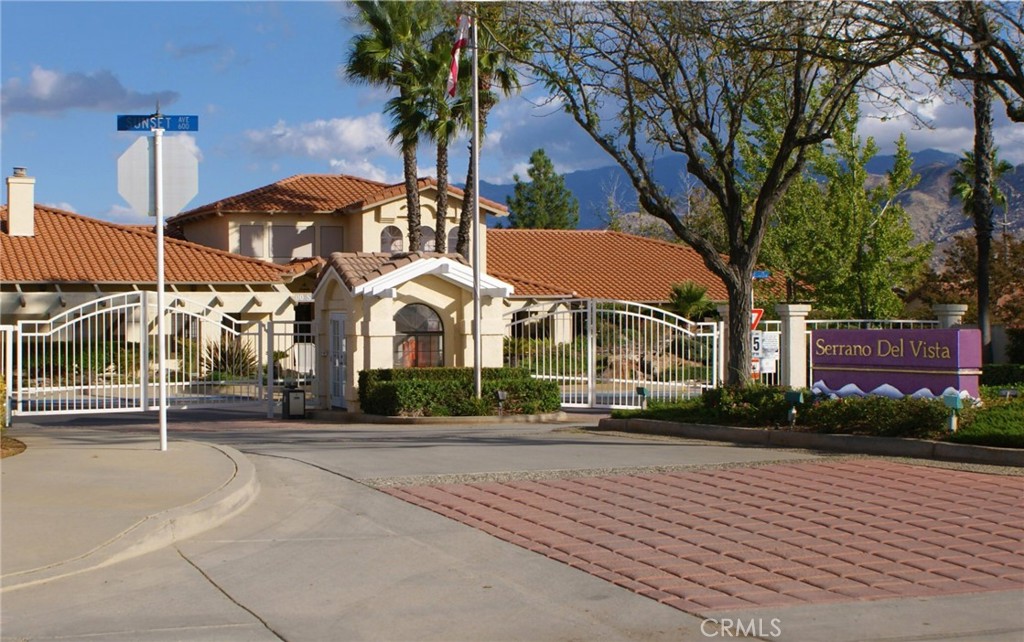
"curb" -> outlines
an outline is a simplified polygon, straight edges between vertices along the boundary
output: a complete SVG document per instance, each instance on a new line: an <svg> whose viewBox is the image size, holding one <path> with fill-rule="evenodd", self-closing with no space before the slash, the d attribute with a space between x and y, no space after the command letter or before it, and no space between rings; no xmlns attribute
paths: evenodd
<svg viewBox="0 0 1024 642"><path fill-rule="evenodd" d="M237 450L226 446L210 444L200 444L218 450L233 462L235 471L231 478L220 487L192 503L149 515L94 549L78 557L39 568L21 571L0 577L0 593L7 592L107 566L155 551L218 526L241 512L254 500L260 489L253 464Z"/></svg>
<svg viewBox="0 0 1024 642"><path fill-rule="evenodd" d="M692 424L646 419L617 419L608 418L599 420L598 430L653 434L772 447L809 449L886 456L928 459L1003 466L1024 467L1024 450L904 438L892 438L856 435L824 434L712 425Z"/></svg>
<svg viewBox="0 0 1024 642"><path fill-rule="evenodd" d="M437 417L415 417L375 415L356 412L318 410L307 413L306 420L319 421L335 421L341 423L355 423L405 425L438 425L442 424L469 425L504 423L561 423L569 420L567 413L563 411L530 415L472 416Z"/></svg>

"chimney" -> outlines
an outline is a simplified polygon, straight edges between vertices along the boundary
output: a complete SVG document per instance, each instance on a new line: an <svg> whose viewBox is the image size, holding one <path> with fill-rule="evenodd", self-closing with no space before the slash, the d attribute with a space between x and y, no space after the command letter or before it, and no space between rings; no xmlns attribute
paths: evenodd
<svg viewBox="0 0 1024 642"><path fill-rule="evenodd" d="M35 179L28 176L24 167L15 167L13 175L7 178L8 196L8 236L25 236L30 237L34 236L34 191Z"/></svg>

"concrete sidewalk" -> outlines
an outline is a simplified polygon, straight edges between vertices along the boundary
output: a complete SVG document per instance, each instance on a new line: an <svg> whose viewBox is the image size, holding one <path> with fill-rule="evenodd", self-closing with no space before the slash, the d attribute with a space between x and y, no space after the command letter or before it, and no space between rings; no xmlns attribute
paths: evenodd
<svg viewBox="0 0 1024 642"><path fill-rule="evenodd" d="M0 590L6 591L104 566L158 549L221 524L245 508L258 493L258 482L251 462L231 447L191 441L171 441L167 451L160 452L156 430L152 436L119 432L38 428L17 437L29 446L25 452L0 462L0 537L4 546L0 564Z"/></svg>

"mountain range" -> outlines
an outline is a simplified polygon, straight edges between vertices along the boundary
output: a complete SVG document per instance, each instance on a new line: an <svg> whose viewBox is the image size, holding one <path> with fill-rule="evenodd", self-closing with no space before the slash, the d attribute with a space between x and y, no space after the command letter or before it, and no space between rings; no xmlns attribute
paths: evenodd
<svg viewBox="0 0 1024 642"><path fill-rule="evenodd" d="M953 236L972 229L972 221L963 215L960 199L950 196L951 178L960 156L932 149L926 149L913 154L913 170L921 177L916 187L899 196L900 203L909 214L916 242L934 242L933 263L941 260L942 252ZM624 171L618 165L563 174L566 187L576 196L580 206L578 229L602 229L608 226L608 203L613 194L618 207L625 212L634 212L637 208L635 195ZM1009 208L996 212L996 234L1007 228L1013 234L1024 234L1024 165L1019 165L1003 177L1000 186L1009 199ZM668 188L670 194L679 194L685 186L685 160L681 155L659 159L654 166L655 180ZM514 184L496 184L480 181L480 194L486 198L505 204L514 191ZM893 164L894 156L876 156L865 167L875 179L881 179Z"/></svg>

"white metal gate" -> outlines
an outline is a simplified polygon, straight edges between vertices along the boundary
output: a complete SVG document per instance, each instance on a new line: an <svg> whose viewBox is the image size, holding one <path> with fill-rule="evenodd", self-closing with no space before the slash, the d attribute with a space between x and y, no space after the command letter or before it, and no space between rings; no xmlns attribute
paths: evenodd
<svg viewBox="0 0 1024 642"><path fill-rule="evenodd" d="M25 415L55 413L122 412L157 409L158 398L156 293L138 291L116 294L97 299L46 320L19 320L14 339L14 385L8 384L12 394L14 414ZM180 296L169 295L165 313L165 345L168 406L182 408L210 404L249 402L267 398L268 364L264 323L244 322Z"/></svg>
<svg viewBox="0 0 1024 642"><path fill-rule="evenodd" d="M571 407L637 407L650 400L673 401L696 395L717 383L721 354L721 331L718 323L696 323L655 307L632 302L588 299L566 299L532 305L506 315L508 331L505 350L505 366L529 368L534 377L558 382L562 390L563 405Z"/></svg>

